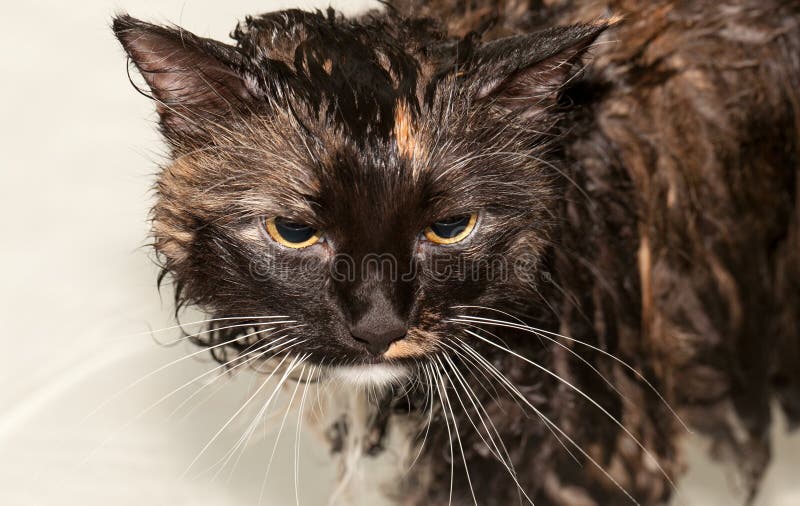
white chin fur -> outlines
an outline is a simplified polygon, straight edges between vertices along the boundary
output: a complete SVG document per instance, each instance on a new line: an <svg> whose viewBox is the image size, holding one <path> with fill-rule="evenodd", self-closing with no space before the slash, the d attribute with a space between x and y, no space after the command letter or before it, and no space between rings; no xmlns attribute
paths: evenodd
<svg viewBox="0 0 800 506"><path fill-rule="evenodd" d="M346 366L336 367L331 370L333 377L345 383L361 386L374 386L381 387L404 381L409 375L408 369L400 365L388 364L370 364L372 365L350 366Z"/></svg>

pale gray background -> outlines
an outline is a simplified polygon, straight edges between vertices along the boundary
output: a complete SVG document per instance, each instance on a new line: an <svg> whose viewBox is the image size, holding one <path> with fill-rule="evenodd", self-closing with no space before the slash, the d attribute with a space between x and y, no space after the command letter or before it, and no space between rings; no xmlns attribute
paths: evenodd
<svg viewBox="0 0 800 506"><path fill-rule="evenodd" d="M121 389L169 361L194 351L189 347L161 348L143 330L171 325L171 294L165 290L161 301L155 287L155 270L145 246L151 179L162 149L155 131L152 103L135 93L126 80L124 55L108 29L112 13L123 10L152 21L173 21L199 34L223 39L242 15L311 2L131 0L116 3L83 0L79 2L51 1L5 3L2 8L0 96L0 203L2 207L0 263L2 286L0 301L0 505L255 505L273 440L269 435L250 444L232 472L233 462L214 480L198 473L218 460L237 440L244 426L234 423L185 478L180 476L202 447L251 392L251 377L214 384L226 386L184 418L185 410L168 417L191 389L141 416L137 415L165 394L213 366L206 360L188 360L146 379L122 395L114 396ZM684 504L729 505L737 492L728 472L702 458L705 442L690 438L688 446L693 470L682 483ZM800 505L798 462L800 439L779 439L776 465L770 470L759 505ZM332 480L325 454L310 438L301 438L300 504L323 504ZM293 455L294 433L291 425L283 435L262 504L281 505L294 503ZM364 2L339 2L351 12ZM177 337L176 331L160 335L164 341ZM101 403L103 408L86 418Z"/></svg>

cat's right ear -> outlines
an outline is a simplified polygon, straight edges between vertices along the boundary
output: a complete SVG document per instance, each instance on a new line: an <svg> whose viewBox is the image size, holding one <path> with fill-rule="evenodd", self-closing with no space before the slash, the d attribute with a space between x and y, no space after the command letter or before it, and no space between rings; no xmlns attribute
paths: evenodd
<svg viewBox="0 0 800 506"><path fill-rule="evenodd" d="M499 110L513 113L522 118L533 118L554 105L562 88L579 70L589 49L606 29L619 22L621 18L613 17L589 24L555 27L538 32L494 40L480 46L472 57L478 70L471 83L475 90L474 100L489 103Z"/></svg>
<svg viewBox="0 0 800 506"><path fill-rule="evenodd" d="M178 131L195 131L202 128L203 119L213 121L235 110L244 110L252 97L244 80L242 56L234 47L209 39L202 38L180 29L150 24L125 15L120 15L113 20L113 31L152 92L162 124L167 132Z"/></svg>

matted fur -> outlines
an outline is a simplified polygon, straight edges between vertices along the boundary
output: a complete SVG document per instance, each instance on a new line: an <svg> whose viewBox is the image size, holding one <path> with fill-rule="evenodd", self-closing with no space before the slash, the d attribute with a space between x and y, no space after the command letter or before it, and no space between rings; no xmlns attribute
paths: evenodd
<svg viewBox="0 0 800 506"><path fill-rule="evenodd" d="M459 329L445 322L458 303L502 308L541 328L593 344L629 363L648 378L695 428L713 437L716 455L738 462L753 494L769 459L770 402L777 401L794 426L800 415L800 8L787 2L744 0L717 2L555 0L551 2L393 2L395 10L347 20L335 14L289 12L248 19L235 32L236 48L182 34L188 45L214 57L190 64L218 84L231 76L218 70L220 60L237 76L215 96L161 90L135 43L145 33L169 38L169 30L121 17L114 28L161 102L162 124L174 157L160 176L154 218L155 245L178 286L179 302L198 304L214 315L259 315L272 308L314 323L304 334L315 339L305 350L335 363L354 359L344 323L369 306L355 288L253 277L253 259L276 260L252 226L259 216L287 215L333 232L338 244L357 259L376 249L412 262L412 253L400 246L444 211L489 209L479 240L463 251L469 258L531 256L538 281L512 279L497 285L480 278L473 286L424 284L391 287L391 302L408 316L422 345ZM620 364L568 342L549 347L528 334L495 327L510 348L544 365L588 394L624 424L674 479L684 470L677 443L683 430L654 392ZM615 423L565 385L513 357L477 342L471 343L642 504L661 504L672 490L656 465ZM509 451L519 481L536 504L622 504L629 499L580 453L578 466L555 435L511 398L481 387L481 376L466 374ZM455 466L455 504L472 503L461 458L449 461L450 434L439 411L433 410L434 423L416 470L395 485L394 495L404 504L447 504L451 466ZM521 499L508 472L487 449L480 433L456 403L454 412L480 504L517 504ZM424 387L372 403L372 414L346 423L367 424L359 433L377 434L376 448L389 425L424 427L427 417ZM237 330L221 330L203 343L210 346L236 335ZM581 24L512 40L501 37L577 23ZM587 363L610 379L625 401L600 379ZM576 361L566 348L580 352L587 362ZM609 12L623 20L607 27ZM525 47L542 52L525 60ZM343 299L345 309L329 309Z"/></svg>

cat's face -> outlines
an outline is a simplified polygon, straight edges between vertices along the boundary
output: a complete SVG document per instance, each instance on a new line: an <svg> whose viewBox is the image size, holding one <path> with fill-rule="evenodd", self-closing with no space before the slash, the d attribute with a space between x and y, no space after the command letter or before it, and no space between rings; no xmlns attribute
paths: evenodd
<svg viewBox="0 0 800 506"><path fill-rule="evenodd" d="M159 178L153 218L155 245L184 302L197 304L216 317L241 319L253 324L231 328L229 337L264 330L247 338L256 343L282 339L288 347L274 351L301 352L317 363L374 371L373 378L404 374L406 364L446 348L447 337L460 330L447 320L467 307L507 308L537 300L537 266L549 240L558 193L559 170L550 160L557 91L602 26L575 27L481 44L474 38L450 42L428 25L392 19L345 21L334 16L287 11L249 20L235 31L235 47L121 16L113 28L157 99L163 133L171 147L171 158Z"/></svg>

